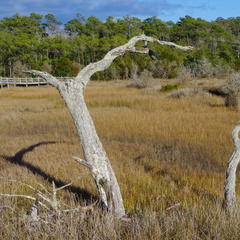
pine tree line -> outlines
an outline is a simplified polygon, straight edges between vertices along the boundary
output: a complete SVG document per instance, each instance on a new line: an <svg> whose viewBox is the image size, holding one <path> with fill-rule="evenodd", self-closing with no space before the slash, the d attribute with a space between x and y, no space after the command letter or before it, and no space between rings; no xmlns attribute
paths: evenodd
<svg viewBox="0 0 240 240"><path fill-rule="evenodd" d="M148 47L157 54L160 60L153 60L149 55L135 54L126 54L122 57L116 59L108 69L93 76L93 79L99 79L103 80L131 78L132 74L139 75L145 70L151 71L155 77L171 78L176 77L200 77L223 76L240 70L240 17L224 19L220 18L210 22L199 18L195 19L189 16L181 17L177 23L163 21L155 17L148 18L144 20L129 16L118 19L110 16L104 22L93 16L86 18L80 14L76 14L75 18L64 24L57 20L54 15L48 14L44 16L33 12L28 16L22 16L17 13L10 17L5 17L0 22L0 76L23 77L22 70L33 69L46 71L56 76L75 76L83 66L101 59L111 49L127 42L131 37L142 34L154 37L164 41L170 41L182 45L190 45L195 47L194 51L184 52L164 46L157 46L150 43Z"/></svg>

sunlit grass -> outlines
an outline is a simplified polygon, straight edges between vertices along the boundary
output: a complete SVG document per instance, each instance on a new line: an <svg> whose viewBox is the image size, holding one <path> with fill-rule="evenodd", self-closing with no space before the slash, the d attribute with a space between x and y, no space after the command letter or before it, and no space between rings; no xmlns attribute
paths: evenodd
<svg viewBox="0 0 240 240"><path fill-rule="evenodd" d="M175 238L180 239L196 239L214 236L214 230L207 227L203 222L210 218L217 223L217 228L221 233L226 232L224 240L231 230L237 236L235 227L226 233L227 218L226 214L216 216L213 209L219 210L223 200L223 188L226 166L233 150L233 145L231 139L231 131L238 122L240 113L224 107L224 99L210 95L183 98L179 99L168 98L166 93L144 89L140 90L126 87L127 82L92 82L85 91L84 95L96 128L109 157L120 185L127 213L135 219L128 228L116 225L111 236L122 239L140 239L133 236L145 233L144 239L171 239ZM82 204L93 201L97 194L96 188L88 170L73 161L72 156L83 157L81 147L70 115L57 91L49 86L37 87L0 89L0 176L25 182L37 187L39 182L50 190L52 180L57 181L59 185L73 182L73 187L69 189L76 198L81 200L75 204ZM0 187L1 192L35 195L28 189L16 186L2 181ZM6 202L27 211L29 207L29 201L24 199L8 199L3 198ZM139 213L147 222L144 228L137 217ZM61 196L68 202L68 193L63 191ZM165 210L177 203L176 210ZM182 233L178 227L186 228ZM13 162L19 158L19 163ZM151 228L155 225L156 229Z"/></svg>

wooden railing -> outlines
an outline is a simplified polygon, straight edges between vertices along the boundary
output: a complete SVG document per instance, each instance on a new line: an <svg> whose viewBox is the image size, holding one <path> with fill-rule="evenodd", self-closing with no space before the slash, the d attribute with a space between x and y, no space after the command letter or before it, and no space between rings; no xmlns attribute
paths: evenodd
<svg viewBox="0 0 240 240"><path fill-rule="evenodd" d="M43 79L38 77L36 78L16 78L0 77L0 86L1 88L5 87L9 87L10 85L15 86L30 86L32 85L36 86L45 85L48 83ZM68 77L59 77L58 79L62 81L65 81L69 79Z"/></svg>

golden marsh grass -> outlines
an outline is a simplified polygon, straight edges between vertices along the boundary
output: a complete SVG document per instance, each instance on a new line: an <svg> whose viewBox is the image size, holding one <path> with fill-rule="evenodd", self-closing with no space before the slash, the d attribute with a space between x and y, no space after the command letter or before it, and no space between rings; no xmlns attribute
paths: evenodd
<svg viewBox="0 0 240 240"><path fill-rule="evenodd" d="M66 220L62 227L63 231L56 227L54 234L46 225L44 238L38 232L35 239L63 239L66 233L71 234L65 239L103 239L236 239L238 235L239 215L230 218L221 208L226 165L233 151L231 132L238 122L240 113L224 107L224 99L210 95L183 98L179 99L168 98L166 93L150 90L126 88L127 82L92 82L85 92L85 98L98 133L107 152L120 185L127 213L132 217L132 223L125 225L97 211L85 220L75 216L75 221ZM51 181L55 180L58 185L74 182L69 191L63 191L61 196L64 202L70 204L73 195L76 200L74 204L83 204L93 202L97 195L97 191L88 171L72 160L72 156L82 157L82 150L70 115L57 91L49 86L0 89L0 177L18 180L39 187L38 183L43 184L47 189L51 189ZM31 201L25 199L1 197L3 205L11 206L12 211L7 208L0 208L1 212L5 214L1 218L2 229L0 233L0 237L11 236L10 230L6 230L15 217L20 216L30 208ZM4 193L35 195L31 189L1 180L0 191ZM13 228L17 235L22 236L27 232L16 222ZM93 223L98 231L94 236ZM173 204L178 204L168 211Z"/></svg>

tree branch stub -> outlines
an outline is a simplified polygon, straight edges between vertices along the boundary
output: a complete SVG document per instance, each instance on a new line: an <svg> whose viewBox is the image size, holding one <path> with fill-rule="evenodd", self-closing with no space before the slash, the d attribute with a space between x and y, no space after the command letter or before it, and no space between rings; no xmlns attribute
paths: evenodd
<svg viewBox="0 0 240 240"><path fill-rule="evenodd" d="M84 166L91 170L93 169L92 165L87 162L87 161L82 159L78 157L75 157L74 155L73 159Z"/></svg>

